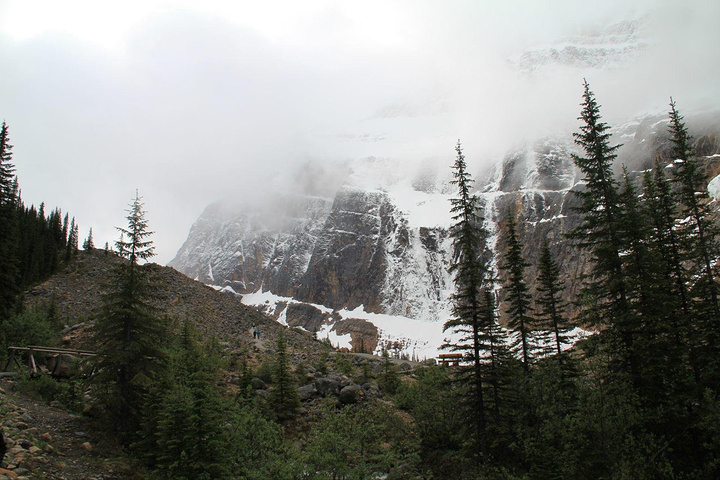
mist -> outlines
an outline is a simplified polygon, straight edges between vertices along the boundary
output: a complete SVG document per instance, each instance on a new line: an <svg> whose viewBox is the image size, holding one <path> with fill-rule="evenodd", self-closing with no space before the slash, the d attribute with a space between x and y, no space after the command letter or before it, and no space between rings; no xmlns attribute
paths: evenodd
<svg viewBox="0 0 720 480"><path fill-rule="evenodd" d="M342 178L348 161L371 156L417 165L438 164L449 169L457 140L462 140L468 162L474 170L500 159L509 147L540 136L575 131L585 77L602 105L603 118L612 125L638 114L665 111L671 94L683 113L719 109L720 46L720 5L715 0L671 1L610 1L597 5L567 1L525 2L421 1L338 3L329 1L271 2L264 4L209 2L200 7L188 2L142 2L113 9L90 2L63 2L62 10L51 2L30 8L23 2L0 3L0 115L8 124L24 203L58 207L76 217L82 238L92 226L96 246L118 239L115 226L124 226L125 211L137 188L144 199L161 264L171 260L204 207L222 198L258 198L305 185L322 195L332 188L317 178ZM555 64L530 72L518 67L517 59L525 52L562 44L565 39L588 34L624 20L639 21L640 47L608 68Z"/></svg>

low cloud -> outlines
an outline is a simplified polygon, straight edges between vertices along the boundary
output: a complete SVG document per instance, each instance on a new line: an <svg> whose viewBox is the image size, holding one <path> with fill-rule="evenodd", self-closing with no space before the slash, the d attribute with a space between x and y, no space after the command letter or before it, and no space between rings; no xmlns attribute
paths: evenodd
<svg viewBox="0 0 720 480"><path fill-rule="evenodd" d="M83 231L92 226L98 246L117 237L113 227L124 225L124 209L138 187L145 200L161 263L171 260L198 215L208 203L227 197L272 195L278 189L301 188L326 195L345 173L347 161L371 156L392 158L427 168L428 162L449 167L457 138L462 139L469 163L476 168L500 158L508 147L536 136L575 130L584 76L592 85L609 123L643 112L663 110L673 94L683 111L718 108L717 80L720 76L719 29L720 5L712 0L632 2L611 1L582 7L572 1L524 2L427 1L369 2L361 6L314 0L301 9L292 3L275 3L245 12L211 2L199 12L188 2L184 9L164 7L140 9L146 16L112 32L123 32L119 48L107 48L108 42L92 41L102 25L80 31L37 28L25 38L4 26L24 19L12 8L0 26L0 61L5 66L0 81L0 114L10 126L16 164L25 202L59 207L77 217ZM552 46L627 19L641 19L644 49L609 69L551 61L532 75L510 60L533 48ZM111 21L113 16L89 16L85 22ZM80 19L84 11L71 1L67 6Z"/></svg>

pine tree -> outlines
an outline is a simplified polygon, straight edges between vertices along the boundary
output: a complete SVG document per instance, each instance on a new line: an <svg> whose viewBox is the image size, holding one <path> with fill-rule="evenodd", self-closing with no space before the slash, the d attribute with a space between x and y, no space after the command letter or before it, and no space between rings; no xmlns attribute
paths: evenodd
<svg viewBox="0 0 720 480"><path fill-rule="evenodd" d="M569 325L563 313L566 306L561 296L565 284L560 277L560 271L546 240L542 246L538 266L538 275L536 287L539 295L536 301L539 322L545 330L551 332L554 343L554 350L557 355L562 355L563 345L569 345L567 334L569 330Z"/></svg>
<svg viewBox="0 0 720 480"><path fill-rule="evenodd" d="M138 430L143 397L148 387L161 372L165 355L162 349L162 343L167 337L165 322L153 304L155 292L148 268L140 265L139 261L146 261L154 255L152 241L147 238L151 235L140 198L137 194L128 211L128 228L117 228L121 233L121 240L116 243L123 259L114 269L95 322L94 337L98 354L98 373L95 377L100 398L122 436L122 440L127 442L132 434Z"/></svg>
<svg viewBox="0 0 720 480"><path fill-rule="evenodd" d="M92 226L90 229L87 237L83 244L83 248L85 251L89 251L94 249L94 245L92 231Z"/></svg>
<svg viewBox="0 0 720 480"><path fill-rule="evenodd" d="M382 355L383 361L380 375L378 376L377 383L382 392L391 395L396 393L401 384L400 376L395 367L390 361L390 358L387 350L383 348Z"/></svg>
<svg viewBox="0 0 720 480"><path fill-rule="evenodd" d="M458 192L457 197L451 199L451 213L454 224L449 228L453 244L453 254L449 271L454 275L456 291L452 296L452 312L454 317L445 323L444 330L450 330L461 336L457 343L445 347L455 351L464 352L466 360L470 362L470 366L464 366L459 377L467 387L468 393L466 406L476 464L485 463L488 454L486 406L483 396L483 358L486 352L482 341L483 333L491 326L483 323L482 307L483 301L483 288L487 278L487 267L482 257L482 249L487 235L482 225L483 220L480 214L479 199L471 191L473 180L468 172L460 142L458 140L452 183L457 186Z"/></svg>
<svg viewBox="0 0 720 480"><path fill-rule="evenodd" d="M612 165L619 145L610 146L609 126L601 120L600 107L585 80L581 115L579 119L583 121L579 133L574 133L575 142L584 152L584 156L572 154L573 161L584 176L585 186L584 190L574 192L583 203L576 209L582 216L582 223L568 234L570 238L576 240L579 246L588 248L591 254L592 267L591 280L584 286L583 295L591 301L585 312L586 320L596 323L603 331L603 337L611 350L615 369L629 373L636 383L638 376L638 359L635 350L635 337L639 327L628 302L628 290L621 253L624 246L621 225L621 212L619 186L613 175Z"/></svg>
<svg viewBox="0 0 720 480"><path fill-rule="evenodd" d="M70 226L69 215L67 212L63 219L62 230L63 242L63 246L67 244L69 233Z"/></svg>
<svg viewBox="0 0 720 480"><path fill-rule="evenodd" d="M78 244L79 240L78 237L79 233L77 224L75 222L75 218L73 217L70 224L68 233L68 237L65 254L65 262L69 261L72 257L76 255L78 248Z"/></svg>
<svg viewBox="0 0 720 480"><path fill-rule="evenodd" d="M4 121L0 130L0 326L5 321L13 310L18 289L18 272L17 249L18 234L17 229L16 209L18 200L16 183L14 181L14 174L15 168L12 163L12 145L10 144L8 126Z"/></svg>
<svg viewBox="0 0 720 480"><path fill-rule="evenodd" d="M511 343L506 329L502 328L497 321L496 308L493 289L494 279L490 276L490 280L482 293L483 297L481 318L483 325L487 325L481 336L482 349L487 352L488 360L484 382L490 385L492 393L492 402L487 402L488 410L493 412L495 424L500 424L502 411L507 401L505 393L507 387L512 381L514 374L510 367L513 363L512 353L509 347ZM492 407L488 406L492 403Z"/></svg>
<svg viewBox="0 0 720 480"><path fill-rule="evenodd" d="M621 196L623 215L620 223L623 234L625 274L628 286L628 299L635 321L633 352L636 358L637 372L636 384L639 388L639 397L648 405L655 405L670 388L669 384L671 373L681 365L682 361L677 355L678 351L673 348L673 335L678 330L678 320L667 313L674 311L672 294L673 288L672 278L667 276L663 265L662 256L652 247L652 214L647 210L646 199L642 201L625 167L623 174L624 186Z"/></svg>
<svg viewBox="0 0 720 480"><path fill-rule="evenodd" d="M612 307L611 311L604 315L603 320L608 321L614 311L623 312L627 311L626 298L626 288L623 276L620 254L621 237L618 224L620 214L618 185L613 176L612 163L616 157L616 152L620 145L610 146L610 127L601 120L599 106L589 88L589 84L585 81L581 116L578 118L583 121L579 133L574 133L575 143L582 148L586 156L572 155L573 160L584 176L585 190L574 192L583 201L578 210L583 216L582 224L570 232L570 237L578 241L579 246L591 248L593 264L593 273L598 283L597 293L606 297Z"/></svg>
<svg viewBox="0 0 720 480"><path fill-rule="evenodd" d="M531 297L524 276L525 268L529 266L522 253L522 246L517 234L514 214L507 215L507 239L508 249L504 257L505 262L501 267L507 274L506 290L507 294L506 300L509 304L507 311L509 318L509 326L517 333L517 339L514 343L514 350L519 350L521 357L524 371L528 374L532 356L530 341L530 331L533 320L532 316Z"/></svg>
<svg viewBox="0 0 720 480"><path fill-rule="evenodd" d="M690 144L692 138L671 97L669 117L670 121L669 128L675 161L674 180L678 188L681 202L682 218L689 218L690 222L686 223L690 240L688 257L701 277L696 286L699 293L704 299L703 316L709 319L709 338L712 343L720 342L720 307L718 297L718 288L712 266L719 253L718 240L720 233L711 218L711 213L708 204L708 194L705 188L705 179L699 169Z"/></svg>
<svg viewBox="0 0 720 480"><path fill-rule="evenodd" d="M287 345L284 333L281 330L276 342L276 356L273 368L273 387L270 393L270 401L276 413L277 417L281 420L285 420L292 417L300 406L300 401L294 378L290 369L290 364L287 352Z"/></svg>
<svg viewBox="0 0 720 480"><path fill-rule="evenodd" d="M196 333L187 320L183 324L182 333L173 350L170 363L169 383L159 395L156 419L156 432L157 444L152 454L155 458L153 465L157 473L168 479L182 478L213 479L231 478L229 452L233 447L228 444L228 433L225 428L225 408L217 384L218 377L217 373L218 361L210 349L203 348L196 339ZM150 429L145 425L145 432Z"/></svg>
<svg viewBox="0 0 720 480"><path fill-rule="evenodd" d="M679 208L670 182L665 174L665 168L657 160L653 170L645 172L643 182L643 194L650 217L651 227L649 238L649 248L654 252L654 256L660 260L662 272L666 278L672 279L672 283L666 291L676 298L672 306L664 302L663 309L677 317L681 316L686 317L690 314L689 295L687 288L688 274L684 259L686 255L681 246L685 243L683 230L678 228Z"/></svg>

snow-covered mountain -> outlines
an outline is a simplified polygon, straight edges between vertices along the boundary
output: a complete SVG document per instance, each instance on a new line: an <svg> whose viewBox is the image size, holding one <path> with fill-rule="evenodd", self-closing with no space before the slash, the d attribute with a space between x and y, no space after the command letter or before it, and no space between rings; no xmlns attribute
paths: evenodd
<svg viewBox="0 0 720 480"><path fill-rule="evenodd" d="M607 26L581 31L548 44L535 46L510 59L511 64L523 72L530 74L543 72L558 67L580 68L584 71L588 69L610 69L619 68L640 57L648 48L649 42L644 32L645 24L645 19L641 17L630 20L626 20Z"/></svg>
<svg viewBox="0 0 720 480"><path fill-rule="evenodd" d="M449 297L454 287L447 269L451 254L449 201L453 193L450 167L435 168L431 165L412 172L390 159L367 158L350 164L346 178L331 197L297 194L278 194L252 202L222 202L210 205L195 223L184 245L169 265L191 277L238 296L286 324L317 332L320 338L329 337L334 344L373 352L385 346L420 358L435 356L445 337L441 326L449 317ZM475 175L477 192L481 199L490 236L487 247L496 268L505 253L504 225L507 214L516 214L520 219L520 235L530 267L526 271L530 285L537 274L535 267L542 242L547 241L560 264L568 298L574 296L579 279L588 266L588 258L562 236L580 221L572 208L578 202L571 190L583 187L570 155L574 148L569 135L563 138L548 138L516 147L490 169ZM624 143L617 164L639 171L650 167L655 158L670 162L665 117L658 114L627 121L615 130L615 143ZM720 152L720 120L716 114L689 118L699 157L711 159ZM502 317L504 292L499 287L498 296ZM716 176L717 161L707 175Z"/></svg>

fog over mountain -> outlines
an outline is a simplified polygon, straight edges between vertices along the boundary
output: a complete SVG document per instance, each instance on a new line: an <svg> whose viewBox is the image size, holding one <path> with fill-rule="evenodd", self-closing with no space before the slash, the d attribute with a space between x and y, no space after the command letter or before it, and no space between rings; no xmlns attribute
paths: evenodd
<svg viewBox="0 0 720 480"><path fill-rule="evenodd" d="M510 147L552 133L566 134L576 129L583 78L587 78L603 106L604 117L611 125L642 113L664 111L672 94L683 113L719 108L717 81L720 75L719 3L713 0L672 1L544 2L406 1L341 3L328 1L278 2L129 2L113 7L91 1L31 2L0 1L0 116L8 122L24 202L57 206L77 217L82 238L92 226L97 246L118 238L113 226L123 225L124 209L138 188L146 203L160 263L170 261L183 243L191 226L208 204L222 198L263 198L291 188L314 191L333 189L334 179L343 178L347 162L367 157L388 158L409 168L431 165L449 169L458 137L463 141L468 162L475 172L501 159Z"/></svg>

